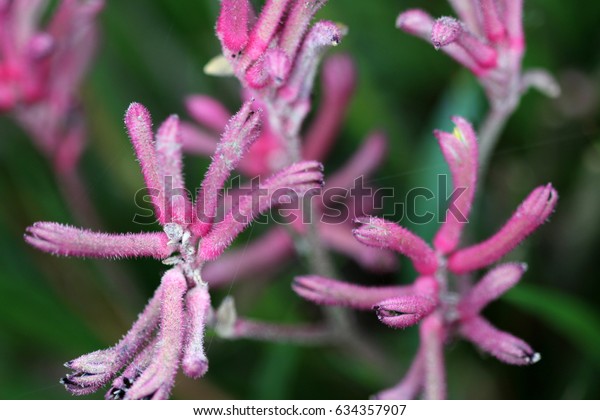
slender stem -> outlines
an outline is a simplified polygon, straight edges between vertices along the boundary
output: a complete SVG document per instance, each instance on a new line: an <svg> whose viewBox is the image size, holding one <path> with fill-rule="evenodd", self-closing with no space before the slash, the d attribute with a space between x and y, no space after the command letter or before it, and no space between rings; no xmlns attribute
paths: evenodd
<svg viewBox="0 0 600 420"><path fill-rule="evenodd" d="M485 175L489 161L504 127L508 119L512 113L513 110L492 106L489 111L479 131L479 160L480 164L479 169L479 174L480 178Z"/></svg>
<svg viewBox="0 0 600 420"><path fill-rule="evenodd" d="M341 345L348 348L360 358L379 370L383 375L388 374L393 370L389 367L394 365L389 358L381 351L370 345L368 340L357 329L353 315L347 308L333 307L328 306L323 308L330 332ZM326 277L335 278L336 274L333 262L329 253L321 241L315 220L316 215L310 197L306 197L302 202L304 212L310 212L311 222L306 232L304 239L308 245L307 259L311 270L316 274ZM273 107L269 107L268 112L271 128L284 140L288 153L288 160L292 163L302 160L301 149L301 142L298 133L292 133L284 128L284 116Z"/></svg>
<svg viewBox="0 0 600 420"><path fill-rule="evenodd" d="M286 342L305 345L320 345L332 342L330 329L324 325L287 325L273 324L245 319L238 318L233 328L233 336L227 338L249 338L257 340L262 340L274 342Z"/></svg>

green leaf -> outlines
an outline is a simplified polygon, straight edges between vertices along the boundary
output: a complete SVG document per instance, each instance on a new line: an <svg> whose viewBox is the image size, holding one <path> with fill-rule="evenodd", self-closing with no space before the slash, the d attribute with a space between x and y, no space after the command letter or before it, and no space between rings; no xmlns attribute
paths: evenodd
<svg viewBox="0 0 600 420"><path fill-rule="evenodd" d="M591 360L600 366L600 314L595 309L585 302L577 298L561 292L537 286L527 285L519 285L502 298L538 318L567 339Z"/></svg>

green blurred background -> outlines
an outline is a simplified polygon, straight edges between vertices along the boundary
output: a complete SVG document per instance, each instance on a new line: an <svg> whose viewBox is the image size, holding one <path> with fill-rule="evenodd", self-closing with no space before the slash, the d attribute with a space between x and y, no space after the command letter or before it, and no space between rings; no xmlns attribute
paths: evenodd
<svg viewBox="0 0 600 420"><path fill-rule="evenodd" d="M450 398L573 399L600 398L600 215L600 1L526 0L525 13L527 44L525 67L546 67L559 79L564 95L553 101L533 91L527 94L506 128L482 186L468 235L476 240L485 238L504 222L527 193L538 185L552 180L561 197L553 219L510 255L511 260L528 261L529 269L520 285L486 310L486 315L499 327L520 336L543 354L542 362L527 368L508 366L478 353L472 346L459 340L446 349ZM49 167L20 129L4 116L0 121L0 399L42 399L71 398L57 381L65 372L62 363L84 353L111 345L123 335L158 283L165 266L149 260L98 262L53 257L29 248L21 238L26 227L39 219L75 223L60 196ZM213 30L218 8L217 0L109 0L101 17L102 43L82 93L90 125L89 146L81 163L85 181L108 231L122 232L139 230L132 220L136 210L133 198L142 181L121 121L125 110L132 100L146 104L157 122L174 112L186 118L182 99L189 93L205 93L219 98L233 110L239 105L237 81L211 78L202 73L202 66L220 51ZM425 7L435 16L451 13L445 1L389 0L366 1L331 0L318 16L347 24L351 30L337 50L353 55L359 70L359 84L347 120L325 171L331 172L349 157L369 130L383 127L390 136L391 149L375 180L377 185L395 187L399 198L413 187L434 185L435 175L446 170L431 129L449 129L449 115L461 114L479 123L487 104L474 78L441 53L394 28L397 13L411 7ZM330 399L365 398L401 378L417 347L416 329L399 332L384 327L369 312L356 318L370 341L385 350L393 361L386 374L336 348L314 348L208 338L210 369L206 377L196 382L179 375L174 398L298 398ZM294 295L289 288L293 275L307 272L306 264L300 259L274 278L232 283L231 288L213 293L216 304L229 292L236 297L240 313L260 319L288 322L318 320L319 310ZM405 263L397 276L378 277L361 271L353 262L336 258L342 277L368 284L408 282L412 274ZM188 187L198 185L208 160L193 157L185 158ZM430 238L436 226L416 226L419 233ZM258 226L237 241L241 246L262 229Z"/></svg>

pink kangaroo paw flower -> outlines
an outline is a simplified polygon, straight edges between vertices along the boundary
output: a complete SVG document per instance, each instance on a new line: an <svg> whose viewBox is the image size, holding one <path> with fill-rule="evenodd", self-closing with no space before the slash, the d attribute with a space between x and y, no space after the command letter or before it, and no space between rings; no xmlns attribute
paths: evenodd
<svg viewBox="0 0 600 420"><path fill-rule="evenodd" d="M357 76L355 67L351 58L343 54L339 54L326 59L323 65L321 80L322 92L322 100L314 120L308 129L302 149L302 154L305 159L322 160L326 157L333 145L349 105L351 97L355 89Z"/></svg>
<svg viewBox="0 0 600 420"><path fill-rule="evenodd" d="M275 174L248 195L240 196L238 205L231 209L225 216L223 220L215 225L208 235L201 240L198 253L201 259L205 261L216 259L231 243L239 233L243 231L257 216L276 204L283 197L300 198L304 195L319 192L323 182L322 167L320 163L312 161L304 161L292 165Z"/></svg>
<svg viewBox="0 0 600 420"><path fill-rule="evenodd" d="M384 273L394 271L398 265L397 257L392 252L382 249L375 249L364 245L360 243L353 237L351 228L348 224L320 223L318 226L319 236L328 247L353 259L364 268L376 272Z"/></svg>
<svg viewBox="0 0 600 420"><path fill-rule="evenodd" d="M260 130L260 114L252 110L252 101L247 101L240 110L229 122L213 156L213 160L206 173L197 201L197 219L194 225L194 231L201 236L207 233L212 225L212 221L216 214L220 192L231 173L237 166L247 150L258 137Z"/></svg>
<svg viewBox="0 0 600 420"><path fill-rule="evenodd" d="M424 319L420 326L420 336L424 370L424 398L430 400L440 400L446 398L446 385L443 348L446 337L446 331L441 316L437 313L434 314Z"/></svg>
<svg viewBox="0 0 600 420"><path fill-rule="evenodd" d="M487 44L476 35L472 33L458 20L448 17L443 17L436 20L433 26L431 34L431 41L435 48L439 49L455 43L462 47L475 61L482 69L494 68L497 64L497 54L494 48Z"/></svg>
<svg viewBox="0 0 600 420"><path fill-rule="evenodd" d="M266 52L265 63L265 67L268 74L275 82L276 86L281 86L284 82L288 75L292 66L292 62L289 56L281 49L273 49Z"/></svg>
<svg viewBox="0 0 600 420"><path fill-rule="evenodd" d="M156 347L158 340L155 336L134 359L129 366L125 369L121 375L114 380L109 389L105 395L106 400L123 400L127 391L152 362L156 353Z"/></svg>
<svg viewBox="0 0 600 420"><path fill-rule="evenodd" d="M246 48L245 55L250 62L258 59L266 50L271 40L281 23L281 20L291 0L267 0L260 14L257 22L251 32L248 44Z"/></svg>
<svg viewBox="0 0 600 420"><path fill-rule="evenodd" d="M439 131L434 133L438 139L440 146L451 172L454 191L453 194L460 194L457 199L453 201L453 206L446 211L446 220L435 236L433 242L435 248L445 254L454 250L459 243L462 232L468 221L475 192L477 180L478 162L478 152L476 135L471 126L467 121L459 117L453 117L456 127L452 134Z"/></svg>
<svg viewBox="0 0 600 420"><path fill-rule="evenodd" d="M186 315L188 324L182 363L183 372L188 376L196 379L204 376L208 369L208 360L205 353L204 346L204 333L206 323L211 310L210 301L210 296L208 292L208 286L205 284L198 284L192 289L188 291L185 300Z"/></svg>
<svg viewBox="0 0 600 420"><path fill-rule="evenodd" d="M351 284L323 277L311 275L296 277L292 286L293 290L302 297L308 300L318 304L337 306L346 306L363 310L371 310L375 304L384 300L402 296L407 296L413 293L412 286L400 286L370 287Z"/></svg>
<svg viewBox="0 0 600 420"><path fill-rule="evenodd" d="M149 191L156 213L157 219L161 224L165 224L165 213L162 208L164 201L164 190L158 163L150 113L143 105L136 103L132 103L127 110L125 117L125 124L141 168L145 183Z"/></svg>
<svg viewBox="0 0 600 420"><path fill-rule="evenodd" d="M152 335L159 322L161 286L159 287L138 318L131 328L118 344L111 348L90 353L66 363L65 367L74 370L74 373L68 374L60 381L68 391L76 395L82 395L95 392L111 380L146 344Z"/></svg>
<svg viewBox="0 0 600 420"><path fill-rule="evenodd" d="M506 27L506 31L512 48L518 51L523 51L525 41L523 31L523 0L501 0L504 9L503 20Z"/></svg>
<svg viewBox="0 0 600 420"><path fill-rule="evenodd" d="M323 54L328 47L338 45L341 39L346 32L333 22L325 21L319 21L314 25L306 36L297 57L288 81L285 86L280 89L281 97L285 102L290 103L307 101L312 91L314 80L319 63Z"/></svg>
<svg viewBox="0 0 600 420"><path fill-rule="evenodd" d="M430 314L437 307L437 303L435 297L416 295L408 295L406 296L396 297L380 302L373 306L379 320L383 323L390 327L403 329L416 324L422 319Z"/></svg>
<svg viewBox="0 0 600 420"><path fill-rule="evenodd" d="M216 261L207 263L202 270L202 277L212 287L220 287L241 280L247 280L261 278L275 270L274 267L283 264L294 256L295 252L293 240L287 231L282 228L274 228L246 246L242 246L225 252Z"/></svg>
<svg viewBox="0 0 600 420"><path fill-rule="evenodd" d="M470 341L482 350L492 355L498 359L508 364L519 365L529 365L537 363L541 358L540 354L536 352L524 341L505 332L499 330L494 327L487 321L481 317L474 317L460 324L460 334Z"/></svg>
<svg viewBox="0 0 600 420"><path fill-rule="evenodd" d="M59 224L51 222L38 222L28 228L24 237L26 242L42 251L62 256L101 258L151 257L158 259L163 259L169 256L174 250L168 243L168 236L162 232L152 233L106 234Z"/></svg>
<svg viewBox="0 0 600 420"><path fill-rule="evenodd" d="M214 135L208 133L192 124L182 121L180 124L180 135L182 142L182 147L186 153L204 156L212 156L214 153L217 147L219 139Z"/></svg>
<svg viewBox="0 0 600 420"><path fill-rule="evenodd" d="M355 237L363 244L375 247L383 248L395 251L408 257L413 263L417 271L421 274L426 275L433 274L437 270L438 264L435 253L426 242L406 229L386 220L374 217L362 218L357 221L363 225L353 231Z"/></svg>
<svg viewBox="0 0 600 420"><path fill-rule="evenodd" d="M435 21L430 15L423 11L418 9L412 9L404 12L399 15L396 22L396 27L407 33L418 37L431 44L432 42L431 36ZM476 74L482 74L484 70L462 47L457 44L452 43L442 48L444 52L458 62Z"/></svg>
<svg viewBox="0 0 600 420"><path fill-rule="evenodd" d="M372 399L383 400L400 400L415 399L423 386L424 369L422 351L419 350L414 359L405 377L398 384L391 388L381 391L372 397Z"/></svg>
<svg viewBox="0 0 600 420"><path fill-rule="evenodd" d="M400 13L396 20L396 27L410 34L421 38L427 41L430 41L431 32L435 21L429 14L419 9L411 9L404 12Z"/></svg>
<svg viewBox="0 0 600 420"><path fill-rule="evenodd" d="M526 264L512 263L506 263L494 268L489 272L465 295L461 299L457 308L462 318L466 318L477 314L492 301L497 299L518 282L527 268Z"/></svg>
<svg viewBox="0 0 600 420"><path fill-rule="evenodd" d="M466 273L489 265L498 260L513 249L530 234L546 221L554 209L558 198L558 194L551 184L536 188L523 202L507 223L494 235L482 243L457 251L449 257L448 268L455 273Z"/></svg>
<svg viewBox="0 0 600 420"><path fill-rule="evenodd" d="M171 269L164 274L161 281L160 296L160 323L155 355L151 363L147 368L125 393L124 399L162 399L167 398L173 384L179 366L184 338L185 323L183 297L187 290L187 281L179 269Z"/></svg>
<svg viewBox="0 0 600 420"><path fill-rule="evenodd" d="M294 343L305 345L325 344L331 341L333 334L331 330L325 325L306 325L298 324L290 325L276 324L251 320L240 318L237 315L233 298L227 297L219 307L216 313L215 330L219 337L227 339L249 339L274 342Z"/></svg>
<svg viewBox="0 0 600 420"><path fill-rule="evenodd" d="M308 29L311 20L315 14L328 0L294 0L295 4L291 8L284 26L279 42L279 46L287 56L293 59L296 55L305 34Z"/></svg>
<svg viewBox="0 0 600 420"><path fill-rule="evenodd" d="M490 41L494 43L502 41L506 35L506 31L503 22L504 19L499 10L497 0L480 0L480 7L485 35Z"/></svg>
<svg viewBox="0 0 600 420"><path fill-rule="evenodd" d="M179 130L179 118L175 115L171 115L160 127L156 136L156 145L157 159L160 170L163 186L165 204L164 202L165 223L178 223L184 225L191 223L192 215L192 205L185 188L182 165L182 159L181 140Z"/></svg>
<svg viewBox="0 0 600 420"><path fill-rule="evenodd" d="M223 0L221 3L221 11L217 21L216 30L217 35L224 48L235 54L242 51L248 42L249 36L249 19L251 15L251 7L248 0Z"/></svg>
<svg viewBox="0 0 600 420"><path fill-rule="evenodd" d="M220 102L211 97L204 95L190 95L185 100L185 104L187 111L196 122L216 132L222 132L225 127L232 116L228 109Z"/></svg>
<svg viewBox="0 0 600 420"><path fill-rule="evenodd" d="M449 2L462 22L476 34L482 36L484 35L481 25L479 0L449 0Z"/></svg>
<svg viewBox="0 0 600 420"><path fill-rule="evenodd" d="M358 150L344 166L333 174L327 180L327 189L332 188L337 188L346 190L351 189L354 185L356 180L362 177L369 177L381 164L385 157L388 146L387 138L383 132L374 132L367 137Z"/></svg>

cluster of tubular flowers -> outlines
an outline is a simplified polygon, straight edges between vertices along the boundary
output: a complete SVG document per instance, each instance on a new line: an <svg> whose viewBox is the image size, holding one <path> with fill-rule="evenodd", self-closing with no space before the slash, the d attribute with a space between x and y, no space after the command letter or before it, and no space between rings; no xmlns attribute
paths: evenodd
<svg viewBox="0 0 600 420"><path fill-rule="evenodd" d="M550 75L538 68L522 73L522 61L525 45L522 14L523 10L523 0L449 0L460 20L450 17L442 17L436 20L420 9L414 9L403 12L397 17L396 26L407 33L420 37L447 54L475 74L485 90L492 107L510 113L516 108L523 92L530 87L534 87L551 96L558 96L559 88Z"/></svg>
<svg viewBox="0 0 600 420"><path fill-rule="evenodd" d="M61 173L70 173L76 165L82 152L85 140L84 122L80 111L76 92L92 58L97 41L97 16L105 3L101 0L65 0L59 1L46 26L41 28L43 15L48 12L50 2L46 0L0 0L0 112L9 112L31 137L37 147L52 163L55 170Z"/></svg>
<svg viewBox="0 0 600 420"><path fill-rule="evenodd" d="M366 247L354 240L351 234L352 220L370 214L372 197L358 197L349 193L357 182L364 181L382 163L387 147L387 138L381 133L375 132L367 137L359 149L345 165L329 177L322 194L312 199L314 212L312 219L325 246L330 249L352 258L363 267L372 271L392 271L395 267L395 259L389 251ZM300 154L303 159L324 161L332 146L350 101L356 80L354 64L347 55L335 55L325 61L322 73L322 100L314 119L302 141ZM301 223L291 223L291 229L274 227L261 237L244 246L244 250L229 250L217 261L207 264L204 274L205 280L214 286L229 282L233 279L251 279L257 275L273 272L296 254L293 235L303 235L306 226ZM202 95L190 95L186 101L188 111L198 125L182 121L182 139L184 152L208 156L213 153L217 143L217 133L221 131L230 115L228 111L221 103L210 97ZM238 167L239 172L249 178L273 174L286 159L287 150L283 139L271 130L268 119L263 117L263 129L258 139L250 148ZM294 214L299 220L301 215Z"/></svg>
<svg viewBox="0 0 600 420"><path fill-rule="evenodd" d="M254 218L282 200L298 199L307 194L318 192L322 184L322 168L318 162L305 161L290 165L232 202L225 203L221 195L223 186L251 144L258 138L260 130L260 116L248 101L230 120L218 144L196 200L192 201L184 186L179 121L176 116L169 117L159 128L155 137L149 112L140 104L132 104L126 114L125 123L146 184L162 232L148 233L107 234L46 222L39 222L27 229L25 240L40 250L58 255L98 258L154 257L173 267L163 275L159 287L131 329L114 347L84 355L65 364L74 371L60 381L76 396L93 392L113 381L106 397L110 399L161 399L169 396L179 365L188 376L199 378L207 371L208 363L203 346L204 328L213 319L208 286L201 277L204 262L216 259Z"/></svg>
<svg viewBox="0 0 600 420"><path fill-rule="evenodd" d="M478 164L478 148L476 136L470 124L460 117L454 117L456 127L453 133L435 131L436 136L451 173L456 199L447 211L445 220L433 240L433 247L406 229L394 223L378 218L366 218L358 220L360 226L353 232L356 239L364 244L397 252L409 258L419 275L412 285L377 287L366 287L317 276L305 276L296 278L293 288L299 295L318 304L347 306L358 309L375 311L380 321L393 328L403 328L419 324L420 348L405 378L396 386L380 393L375 397L383 399L401 399L414 398L423 389L425 398L442 399L446 395L443 356L443 346L453 335L459 335L505 363L527 365L537 362L541 357L524 341L494 327L481 316L481 310L491 301L497 298L517 283L525 270L525 264L503 263L494 267L477 283L458 292L454 291L451 275L463 277L497 262L549 218L557 202L557 194L550 184L538 187L523 201L508 222L494 235L481 243L463 248L458 247L463 230L467 223L475 192Z"/></svg>
<svg viewBox="0 0 600 420"><path fill-rule="evenodd" d="M216 28L224 54L207 65L208 73L231 74L238 78L243 88L242 97L256 97L255 108L263 111L263 132L240 163L239 170L244 176L271 175L285 165L303 159L323 161L331 149L351 98L356 79L354 66L350 58L343 55L334 56L325 61L322 76L322 102L311 125L301 137L300 128L310 108L310 95L321 57L326 48L339 42L345 29L331 22L321 21L310 27L312 17L326 1L303 1L299 0L267 1L258 17L248 0L237 1L223 0ZM376 169L383 159L387 145L386 138L381 133L373 133L365 141L361 148L341 170L330 177L321 198L312 200L312 219L321 242L326 247L349 257L368 270L389 271L395 267L394 257L386 250L369 249L353 240L351 233L351 219L372 213L367 201L347 196L356 180L362 180ZM300 238L307 233L304 223L294 223L288 218L291 229L276 227L245 247L243 251L231 250L222 258L206 267L205 278L212 286L273 271L295 255ZM220 102L204 95L192 95L185 101L189 112L198 125L182 123L184 151L208 156L215 148L215 136L228 118L229 112ZM296 221L304 217L295 211L292 216ZM335 212L339 217L327 217ZM333 207L343 207L338 211Z"/></svg>

